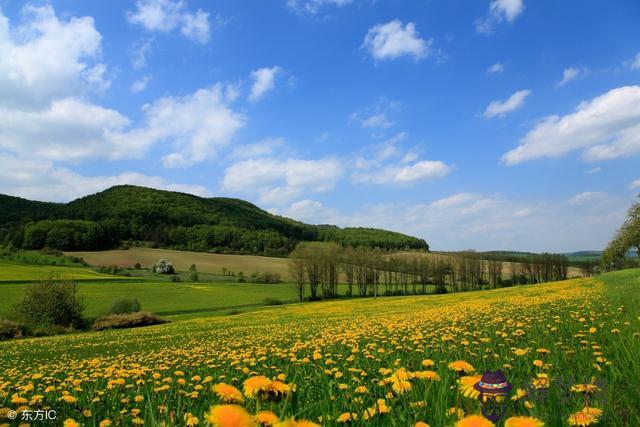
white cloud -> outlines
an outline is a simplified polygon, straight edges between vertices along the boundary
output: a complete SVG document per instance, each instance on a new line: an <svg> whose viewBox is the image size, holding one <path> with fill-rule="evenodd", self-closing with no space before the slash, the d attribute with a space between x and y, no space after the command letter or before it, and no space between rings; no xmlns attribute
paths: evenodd
<svg viewBox="0 0 640 427"><path fill-rule="evenodd" d="M474 248L480 250L508 250L568 252L583 249L599 249L604 247L615 230L624 219L626 209L631 202L631 197L616 198L605 196L577 208L557 200L522 200L495 194L458 193L429 202L417 204L397 203L365 205L348 213L311 201L278 212L313 223L330 223L342 226L361 226L385 228L425 238L433 250L459 250L463 248Z"/></svg>
<svg viewBox="0 0 640 427"><path fill-rule="evenodd" d="M572 206L581 206L586 204L591 203L595 200L600 199L606 196L606 194L602 192L592 191L590 192L585 192L579 193L571 197L568 202Z"/></svg>
<svg viewBox="0 0 640 427"><path fill-rule="evenodd" d="M395 123L388 119L385 113L377 113L361 119L361 123L362 127L366 128L383 129L387 129L393 126Z"/></svg>
<svg viewBox="0 0 640 427"><path fill-rule="evenodd" d="M218 149L227 145L235 134L246 122L245 116L232 110L228 103L226 88L219 83L211 88L201 89L190 95L181 97L164 97L144 106L143 111L145 116L144 125L132 129L129 119L118 112L75 98L67 98L52 102L48 108L32 111L0 109L0 146L20 155L58 161L74 162L97 158L117 159L141 157L151 145L166 141L175 151L163 158L166 167L184 166L210 158L215 158Z"/></svg>
<svg viewBox="0 0 640 427"><path fill-rule="evenodd" d="M273 205L283 203L305 191L318 192L328 191L334 187L336 182L343 173L343 167L341 162L333 158L326 158L315 160L309 160L290 158L285 159L269 158L241 160L227 168L222 183L222 188L227 191L245 194L258 195L260 202Z"/></svg>
<svg viewBox="0 0 640 427"><path fill-rule="evenodd" d="M233 149L230 156L235 159L245 159L269 156L275 153L279 149L283 148L285 144L285 140L282 138L267 138L256 143L250 144L236 145Z"/></svg>
<svg viewBox="0 0 640 427"><path fill-rule="evenodd" d="M639 179L632 181L629 187L632 190L636 189L640 189L640 179Z"/></svg>
<svg viewBox="0 0 640 427"><path fill-rule="evenodd" d="M139 24L149 31L167 33L179 28L182 34L192 40L202 43L208 42L210 37L210 29L209 14L199 8L195 13L188 11L186 2L179 0L136 0L136 12L127 12L127 17L130 23Z"/></svg>
<svg viewBox="0 0 640 427"><path fill-rule="evenodd" d="M574 80L581 77L585 77L588 73L588 70L585 68L578 68L573 67L567 68L563 71L563 78L556 85L557 87L561 87Z"/></svg>
<svg viewBox="0 0 640 427"><path fill-rule="evenodd" d="M504 72L505 67L503 63L495 63L492 65L487 69L487 73L492 74L500 74Z"/></svg>
<svg viewBox="0 0 640 427"><path fill-rule="evenodd" d="M598 166L593 168L592 168L586 171L585 173L590 175L600 173L602 170L602 168Z"/></svg>
<svg viewBox="0 0 640 427"><path fill-rule="evenodd" d="M635 70L640 70L640 53L636 54L635 58L630 61L630 67Z"/></svg>
<svg viewBox="0 0 640 427"><path fill-rule="evenodd" d="M526 161L544 157L559 157L574 150L584 149L582 158L587 161L596 161L631 156L640 153L640 86L627 86L614 89L589 101L581 102L574 112L563 116L551 116L544 119L523 137L518 146L505 154L501 159L505 164L510 166Z"/></svg>
<svg viewBox="0 0 640 427"><path fill-rule="evenodd" d="M145 107L146 124L143 131L147 136L155 141L165 140L171 144L174 151L163 158L164 167L182 167L211 158L215 158L219 149L229 144L236 132L246 124L246 117L242 114L234 111L228 104L227 88L221 84L217 84L210 88L197 90L194 94L181 97L164 97Z"/></svg>
<svg viewBox="0 0 640 427"><path fill-rule="evenodd" d="M106 189L114 185L130 184L189 193L209 197L213 194L206 188L201 186L170 183L164 178L157 176L151 176L133 172L127 172L111 176L84 176L65 168L56 167L52 162L44 160L37 160L27 157L18 157L0 154L0 162L3 166L0 170L0 187L3 193L36 200L62 202L70 200Z"/></svg>
<svg viewBox="0 0 640 427"><path fill-rule="evenodd" d="M480 33L489 34L493 32L496 25L506 20L507 22L511 23L524 11L524 4L522 0L492 0L489 5L489 10L486 16L476 20L476 30Z"/></svg>
<svg viewBox="0 0 640 427"><path fill-rule="evenodd" d="M251 76L253 82L249 96L249 100L254 102L260 99L268 92L275 88L275 82L277 74L281 71L281 67L275 66L270 68L262 68L252 71Z"/></svg>
<svg viewBox="0 0 640 427"><path fill-rule="evenodd" d="M339 220L339 210L332 208L327 208L321 203L317 201L309 199L305 199L293 203L288 207L284 209L275 209L272 213L295 219L301 221L315 222L321 220L317 222L332 224Z"/></svg>
<svg viewBox="0 0 640 427"><path fill-rule="evenodd" d="M441 161L423 160L408 164L401 165L395 164L386 166L381 169L367 172L361 172L354 174L352 181L357 184L362 183L387 184L407 184L419 181L434 180L447 176L453 168Z"/></svg>
<svg viewBox="0 0 640 427"><path fill-rule="evenodd" d="M524 104L526 98L531 94L531 90L521 90L512 94L507 100L501 101L492 101L486 108L483 114L484 118L502 117L508 113L516 110Z"/></svg>
<svg viewBox="0 0 640 427"><path fill-rule="evenodd" d="M153 43L152 39L145 39L137 41L133 44L129 52L131 59L133 69L139 69L145 67L147 64L147 57L151 49Z"/></svg>
<svg viewBox="0 0 640 427"><path fill-rule="evenodd" d="M403 26L402 22L396 19L384 24L379 24L374 26L369 29L364 41L362 47L368 50L375 60L379 60L394 59L403 56L412 56L417 60L431 55L431 46L433 43L433 39L425 40L420 37L415 27L415 23L410 22Z"/></svg>
<svg viewBox="0 0 640 427"><path fill-rule="evenodd" d="M133 82L130 88L131 92L136 93L142 92L146 89L147 85L151 79L151 78L152 77L147 75Z"/></svg>
<svg viewBox="0 0 640 427"><path fill-rule="evenodd" d="M323 7L328 6L335 6L340 7L352 4L354 0L287 0L287 6L293 10L299 13L303 13L314 14L318 13Z"/></svg>
<svg viewBox="0 0 640 427"><path fill-rule="evenodd" d="M93 17L74 17L64 20L58 19L52 6L46 5L39 7L28 5L22 9L20 26L11 29L8 18L0 12L0 96L0 105L12 108L36 108L45 106L54 99L81 94L91 87L103 91L110 83L106 66L99 62L102 37L95 27Z"/></svg>

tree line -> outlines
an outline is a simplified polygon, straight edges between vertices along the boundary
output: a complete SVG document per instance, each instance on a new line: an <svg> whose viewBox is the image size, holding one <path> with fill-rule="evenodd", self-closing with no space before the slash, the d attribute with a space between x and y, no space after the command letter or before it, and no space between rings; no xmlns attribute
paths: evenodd
<svg viewBox="0 0 640 427"><path fill-rule="evenodd" d="M344 296L372 296L460 292L530 283L539 283L566 279L568 271L568 258L563 255L545 253L526 256L506 265L498 256L490 257L471 251L427 256L423 253L393 253L375 249L346 247L333 243L302 242L289 254L289 267L300 301L333 298L340 296L339 285L345 286Z"/></svg>
<svg viewBox="0 0 640 427"><path fill-rule="evenodd" d="M640 200L638 200L628 209L625 221L615 233L613 237L603 252L601 258L601 267L604 271L608 271L626 268L638 267L638 259L631 259L628 257L630 250L634 250L640 259Z"/></svg>
<svg viewBox="0 0 640 427"><path fill-rule="evenodd" d="M0 245L11 244L16 247L28 249L87 250L110 249L125 244L142 243L151 246L185 250L273 256L287 256L300 241L332 241L344 246L358 246L375 247L391 250L415 249L428 250L429 246L423 239L385 230L366 228L343 228L327 225L311 225L272 214L242 200L226 198L203 198L191 195L133 186L117 186L97 194L84 197L65 204L36 202L0 194Z"/></svg>

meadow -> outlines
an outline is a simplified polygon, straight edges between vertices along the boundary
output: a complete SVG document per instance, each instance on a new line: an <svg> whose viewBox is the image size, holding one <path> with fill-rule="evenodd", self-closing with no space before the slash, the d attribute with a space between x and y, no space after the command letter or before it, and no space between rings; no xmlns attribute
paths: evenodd
<svg viewBox="0 0 640 427"><path fill-rule="evenodd" d="M28 264L8 260L0 259L0 285L4 282L29 282L39 280L43 278L49 273L54 273L62 279L72 279L77 281L92 280L90 281L119 280L123 279L122 277L99 273L91 269L87 268L64 266L52 266Z"/></svg>
<svg viewBox="0 0 640 427"><path fill-rule="evenodd" d="M199 272L221 274L223 269L236 273L243 272L246 277L254 272L267 272L280 274L283 279L290 279L288 264L286 258L280 258L260 256L216 254L203 252L194 252L136 247L125 250L94 251L78 252L64 252L70 256L82 257L91 266L103 266L116 265L122 267L132 267L138 262L142 267L149 268L161 258L169 259L178 271L188 271L191 264L195 264Z"/></svg>
<svg viewBox="0 0 640 427"><path fill-rule="evenodd" d="M449 295L401 297L294 304L232 316L189 320L139 329L77 334L0 343L0 418L15 409L52 407L68 425L202 425L233 426L284 425L288 426L337 425L407 426L411 425L452 426L493 425L477 418L481 403L472 387L485 369L501 369L515 388L505 399L506 416L498 425L517 426L595 425L612 426L640 425L640 393L638 389L640 342L640 270L627 270L591 278Z"/></svg>

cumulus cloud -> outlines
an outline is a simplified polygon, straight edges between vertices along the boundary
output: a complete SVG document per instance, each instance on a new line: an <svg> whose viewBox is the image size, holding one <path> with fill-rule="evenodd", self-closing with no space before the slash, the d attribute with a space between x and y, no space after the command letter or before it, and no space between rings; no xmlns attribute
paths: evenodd
<svg viewBox="0 0 640 427"><path fill-rule="evenodd" d="M147 85L151 79L151 78L152 77L147 75L133 82L130 88L131 92L136 93L142 92L146 89Z"/></svg>
<svg viewBox="0 0 640 427"><path fill-rule="evenodd" d="M293 158L282 159L268 157L243 160L233 164L225 170L222 185L224 190L242 194L257 195L261 203L276 205L284 203L306 191L317 192L323 192L332 189L337 181L343 173L343 167L341 162L334 158L324 158L316 160L309 160Z"/></svg>
<svg viewBox="0 0 640 427"><path fill-rule="evenodd" d="M631 190L640 189L640 179L639 179L632 181L629 187Z"/></svg>
<svg viewBox="0 0 640 427"><path fill-rule="evenodd" d="M405 25L399 20L396 19L384 24L379 24L374 26L369 29L362 46L377 60L395 59L402 56L412 56L417 60L421 59L430 55L433 39L426 40L421 38L417 31L414 23L410 22Z"/></svg>
<svg viewBox="0 0 640 427"><path fill-rule="evenodd" d="M407 139L409 135L405 132L399 132L381 143L369 147L349 163L354 170L351 177L354 184L393 184L397 185L410 184L420 181L427 181L439 179L448 175L452 171L453 167L439 160L420 160L417 153L401 149L398 144Z"/></svg>
<svg viewBox="0 0 640 427"><path fill-rule="evenodd" d="M595 200L603 198L606 194L602 192L592 191L587 192L582 192L575 195L570 198L568 202L571 206L581 206L592 202Z"/></svg>
<svg viewBox="0 0 640 427"><path fill-rule="evenodd" d="M210 158L215 158L217 149L227 145L235 134L246 122L245 116L234 111L229 105L224 85L218 84L210 88L201 89L190 95L179 97L164 97L144 106L145 123L138 127L132 127L129 119L118 112L75 98L67 98L52 102L48 108L31 111L0 109L0 146L17 154L58 161L73 162L96 158L118 159L141 157L151 145L165 141L175 150L162 159L166 167L184 166Z"/></svg>
<svg viewBox="0 0 640 427"><path fill-rule="evenodd" d="M210 40L210 29L209 14L201 9L199 9L194 13L189 11L186 2L179 0L136 0L136 10L127 12L127 17L130 23L140 25L149 31L168 33L177 29L185 36L190 39L204 44Z"/></svg>
<svg viewBox="0 0 640 427"><path fill-rule="evenodd" d="M260 99L268 92L275 88L276 78L277 74L281 71L281 67L276 66L268 68L262 68L255 70L250 74L253 81L249 96L249 100L254 102Z"/></svg>
<svg viewBox="0 0 640 427"><path fill-rule="evenodd" d="M575 150L583 149L582 158L587 161L598 161L631 156L640 153L640 86L627 86L614 89L589 101L581 102L573 112L564 116L551 116L542 120L522 138L519 145L505 154L501 160L507 165L513 165L526 161L546 157L559 157Z"/></svg>
<svg viewBox="0 0 640 427"><path fill-rule="evenodd" d="M269 156L273 154L278 150L284 147L286 141L282 138L267 138L253 144L241 144L234 147L230 155L231 158L240 159L244 159Z"/></svg>
<svg viewBox="0 0 640 427"><path fill-rule="evenodd" d="M563 75L562 79L558 82L556 86L559 87L565 86L568 83L578 78L586 76L589 71L585 68L579 68L571 67L567 68L563 71Z"/></svg>
<svg viewBox="0 0 640 427"><path fill-rule="evenodd" d="M413 163L401 165L397 164L387 166L382 169L371 172L358 173L353 176L353 183L397 184L405 184L427 180L433 180L445 177L451 172L452 167L441 161L425 160L421 160Z"/></svg>
<svg viewBox="0 0 640 427"><path fill-rule="evenodd" d="M500 74L504 72L505 67L503 63L494 63L487 69L487 73L490 74Z"/></svg>
<svg viewBox="0 0 640 427"><path fill-rule="evenodd" d="M179 97L164 97L144 107L146 123L142 130L146 136L154 141L168 141L175 150L163 158L164 167L182 167L211 158L215 158L219 149L228 145L237 131L245 125L247 119L244 115L233 110L229 104L228 88L221 84L217 84L210 88L200 89L190 95Z"/></svg>
<svg viewBox="0 0 640 427"><path fill-rule="evenodd" d="M300 13L317 14L323 7L328 6L333 6L340 7L351 4L355 1L353 0L287 0L287 6L296 12Z"/></svg>
<svg viewBox="0 0 640 427"><path fill-rule="evenodd" d="M494 32L496 26L504 21L511 23L524 11L524 4L522 0L492 0L489 5L489 10L486 16L483 17L476 20L476 29L478 33L489 34Z"/></svg>
<svg viewBox="0 0 640 427"><path fill-rule="evenodd" d="M0 187L3 193L35 200L64 202L109 188L114 185L129 184L189 193L207 197L213 196L211 191L204 187L196 185L176 184L158 176L153 176L132 172L126 172L110 176L87 176L81 175L67 168L56 167L53 162L22 157L17 157L0 153L0 162L3 166L0 170Z"/></svg>
<svg viewBox="0 0 640 427"><path fill-rule="evenodd" d="M640 70L640 52L630 61L629 62L630 68L636 70Z"/></svg>
<svg viewBox="0 0 640 427"><path fill-rule="evenodd" d="M102 37L95 27L93 17L73 17L62 20L57 17L51 5L38 6L28 5L23 7L20 24L15 28L11 28L8 18L4 16L0 9L0 94L0 106L11 108L36 108L48 105L52 100L63 97L82 94L88 89L105 90L110 84L109 73L105 65L99 62Z"/></svg>
<svg viewBox="0 0 640 427"><path fill-rule="evenodd" d="M153 43L152 39L143 39L134 43L131 47L129 54L131 59L132 67L135 69L139 69L145 67L147 64L147 57L151 49Z"/></svg>
<svg viewBox="0 0 640 427"><path fill-rule="evenodd" d="M514 93L507 99L503 101L492 101L486 108L483 114L484 118L503 117L508 113L516 110L524 104L526 98L531 94L531 90L521 90Z"/></svg>
<svg viewBox="0 0 640 427"><path fill-rule="evenodd" d="M623 219L631 198L603 196L577 208L569 204L550 199L517 199L499 194L467 193L453 194L419 204L393 203L364 205L349 212L345 212L312 200L282 209L277 213L314 223L330 223L342 226L362 226L383 228L425 238L434 250L459 250L463 248L474 248L480 250L513 250L566 252L589 248L596 249L604 247Z"/></svg>

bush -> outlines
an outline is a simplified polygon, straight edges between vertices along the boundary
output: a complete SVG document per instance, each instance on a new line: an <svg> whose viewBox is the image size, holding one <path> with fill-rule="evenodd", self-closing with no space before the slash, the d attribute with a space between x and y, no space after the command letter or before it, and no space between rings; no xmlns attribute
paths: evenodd
<svg viewBox="0 0 640 427"><path fill-rule="evenodd" d="M24 327L19 323L10 320L4 319L0 319L0 340L15 339L20 338L24 335L23 333Z"/></svg>
<svg viewBox="0 0 640 427"><path fill-rule="evenodd" d="M179 276L175 274L174 274L170 276L170 281L173 282L181 282L181 280Z"/></svg>
<svg viewBox="0 0 640 427"><path fill-rule="evenodd" d="M29 325L52 325L64 327L82 328L83 324L82 313L85 308L78 296L77 283L68 281L55 279L52 275L40 282L29 285L25 288L23 300L15 304L12 309L15 315Z"/></svg>
<svg viewBox="0 0 640 427"><path fill-rule="evenodd" d="M94 323L92 327L93 330L98 331L110 329L116 329L131 328L147 326L168 323L168 321L151 312L140 311L139 312L124 314L110 314L97 319Z"/></svg>
<svg viewBox="0 0 640 427"><path fill-rule="evenodd" d="M125 314L137 312L141 311L141 306L137 298L121 298L113 301L107 313L110 314Z"/></svg>
<svg viewBox="0 0 640 427"><path fill-rule="evenodd" d="M264 304L267 305L281 305L285 304L281 300L277 298L268 297L264 299Z"/></svg>
<svg viewBox="0 0 640 427"><path fill-rule="evenodd" d="M174 274L175 270L171 262L165 259L160 259L157 263L153 265L152 270L153 272L163 274Z"/></svg>

